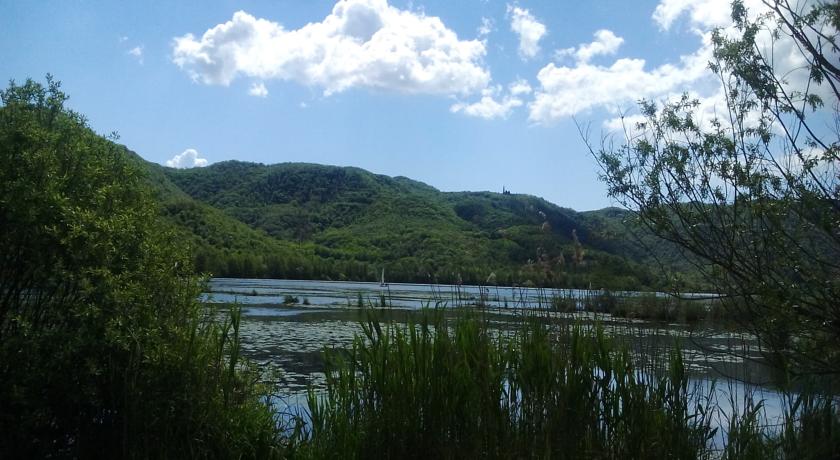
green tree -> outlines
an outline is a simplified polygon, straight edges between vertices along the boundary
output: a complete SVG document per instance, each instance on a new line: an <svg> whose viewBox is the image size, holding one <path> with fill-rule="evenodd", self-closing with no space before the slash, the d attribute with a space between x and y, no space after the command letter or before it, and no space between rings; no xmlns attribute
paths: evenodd
<svg viewBox="0 0 840 460"><path fill-rule="evenodd" d="M65 108L60 85L48 76L46 87L31 80L20 86L12 82L0 95L0 339L0 458L98 457L104 454L115 457L253 457L273 454L278 438L272 411L263 402L264 393L245 363L239 365L236 321L220 325L196 300L202 284L194 275L187 249L176 244L174 234L161 222L143 177L133 168L125 149L91 131L82 116Z"/></svg>
<svg viewBox="0 0 840 460"><path fill-rule="evenodd" d="M727 102L720 116L705 123L698 114L698 102L687 97L661 106L644 100L641 105L646 121L633 128L621 147L612 147L607 138L599 147L589 146L602 167L610 195L637 212L640 222L655 234L678 245L693 260L711 285L718 289L728 307L745 311L749 320L745 325L758 335L778 365L806 373L839 373L840 365L840 153L838 38L840 7L837 3L815 2L796 7L783 0L764 1L764 12L749 12L739 0L732 3L733 27L713 33L714 57L709 69L718 77ZM801 66L783 74L779 64L781 52L794 53L801 62Z"/></svg>

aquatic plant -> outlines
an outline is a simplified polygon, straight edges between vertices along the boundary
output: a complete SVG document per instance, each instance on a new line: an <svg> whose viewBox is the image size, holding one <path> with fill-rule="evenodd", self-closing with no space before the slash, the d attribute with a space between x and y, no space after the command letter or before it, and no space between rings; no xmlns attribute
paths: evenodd
<svg viewBox="0 0 840 460"><path fill-rule="evenodd" d="M835 458L840 452L838 401L827 393L807 391L789 392L782 422L766 419L762 401L750 394L739 404L730 400L728 411L718 402L716 385L690 384L679 347L666 354L649 353L644 362L636 362L628 350L605 336L602 327L551 322L545 312L522 316L513 329L491 328L490 317L478 310L449 312L442 308L425 309L401 324L380 320L381 311L364 308L361 333L348 350L326 349L327 367L326 389L308 392L309 424L299 427L301 437L297 454L304 458L722 458Z"/></svg>
<svg viewBox="0 0 840 460"><path fill-rule="evenodd" d="M311 419L305 451L315 457L365 458L374 455L387 458L509 458L524 457L581 458L658 457L696 458L703 455L712 433L700 399L688 392L687 377L678 352L668 358L668 373L657 376L636 371L627 352L612 344L599 329L586 330L579 326L551 327L533 318L523 321L521 329L509 333L491 332L484 317L476 313L450 320L438 309L425 311L418 321L402 326L380 323L371 310L363 323L363 333L347 351L329 350L326 391L309 393Z"/></svg>

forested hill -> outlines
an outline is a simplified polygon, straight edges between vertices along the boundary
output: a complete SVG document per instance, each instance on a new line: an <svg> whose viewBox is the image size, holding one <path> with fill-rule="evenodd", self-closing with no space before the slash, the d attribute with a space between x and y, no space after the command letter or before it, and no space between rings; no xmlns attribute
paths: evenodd
<svg viewBox="0 0 840 460"><path fill-rule="evenodd" d="M643 253L627 240L621 224L622 211L579 213L533 196L484 192L444 192L408 178L377 175L358 168L296 163L269 165L229 161L202 168L179 170L144 162L165 214L193 250L199 270L218 276L368 280L376 280L384 267L389 281L487 283L579 287L633 288L662 286L659 270L653 268Z"/></svg>

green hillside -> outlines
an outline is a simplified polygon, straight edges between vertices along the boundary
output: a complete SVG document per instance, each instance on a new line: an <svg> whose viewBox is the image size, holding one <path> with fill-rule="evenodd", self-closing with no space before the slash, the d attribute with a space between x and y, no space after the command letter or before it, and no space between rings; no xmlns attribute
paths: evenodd
<svg viewBox="0 0 840 460"><path fill-rule="evenodd" d="M481 192L441 192L428 185L405 178L376 175L361 169L297 163L269 165L230 161L201 168L178 170L149 164L150 176L159 189L165 215L182 230L185 240L194 246L199 269L221 276L255 276L300 278L375 280L383 267L391 281L488 283L581 287L634 288L663 284L642 260L621 235L605 232L601 220L528 195Z"/></svg>

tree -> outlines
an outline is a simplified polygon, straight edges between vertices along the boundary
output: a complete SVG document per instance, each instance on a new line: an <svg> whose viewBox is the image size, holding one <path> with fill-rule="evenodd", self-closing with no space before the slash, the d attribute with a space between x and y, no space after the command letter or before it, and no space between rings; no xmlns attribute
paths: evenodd
<svg viewBox="0 0 840 460"><path fill-rule="evenodd" d="M46 87L31 80L20 86L12 82L0 95L0 331L0 458L100 457L105 452L112 457L264 457L278 437L273 414L251 372L238 359L237 327L216 324L214 315L196 301L202 284L193 274L187 249L177 244L173 233L162 223L143 176L129 160L125 149L91 131L82 116L64 107L66 96L48 75Z"/></svg>
<svg viewBox="0 0 840 460"><path fill-rule="evenodd" d="M640 223L655 234L678 245L719 292L727 308L736 309L750 319L743 325L755 332L777 365L802 373L840 373L840 128L840 70L837 66L840 5L823 1L792 6L787 0L764 0L762 11L749 11L740 0L732 3L733 26L713 33L714 57L708 67L719 79L725 101L724 110L712 119L702 120L698 101L686 97L661 105L643 100L640 107L646 121L628 129L623 145L616 146L605 137L598 148L588 143L602 168L610 196L637 212ZM782 69L778 61L794 55L799 64L794 69Z"/></svg>

